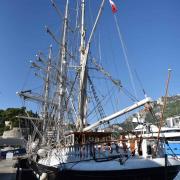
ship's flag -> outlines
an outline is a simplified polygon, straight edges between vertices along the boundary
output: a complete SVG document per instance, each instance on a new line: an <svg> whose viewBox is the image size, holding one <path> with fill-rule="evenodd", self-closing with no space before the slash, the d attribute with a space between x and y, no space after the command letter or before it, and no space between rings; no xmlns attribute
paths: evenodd
<svg viewBox="0 0 180 180"><path fill-rule="evenodd" d="M117 12L117 8L115 3L111 0L109 0L110 6L111 4L112 12L115 13Z"/></svg>

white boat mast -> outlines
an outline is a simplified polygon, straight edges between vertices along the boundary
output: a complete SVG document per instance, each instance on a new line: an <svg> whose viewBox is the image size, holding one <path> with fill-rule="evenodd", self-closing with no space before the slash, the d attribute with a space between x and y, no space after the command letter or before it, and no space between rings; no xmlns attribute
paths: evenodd
<svg viewBox="0 0 180 180"><path fill-rule="evenodd" d="M87 63L89 51L91 41L94 33L97 26L98 21L102 12L105 1L106 0L102 0L102 2L97 16L89 38L87 42L87 45L85 45L85 29L84 25L85 13L85 0L81 0L81 12L82 10L81 17L81 37L80 56L80 67L81 65L80 74L80 82L79 101L79 114L76 125L78 130L81 131L82 131L84 126L86 126L86 120L87 102L87 96L86 92L87 82Z"/></svg>
<svg viewBox="0 0 180 180"><path fill-rule="evenodd" d="M37 101L42 103L42 118L38 118L30 117L27 113L28 117L22 116L17 116L20 118L25 119L29 119L35 128L35 125L32 120L38 120L43 121L42 126L41 133L39 132L41 139L42 137L42 142L45 143L46 135L47 122L49 117L48 114L49 105L52 104L49 100L49 96L50 82L50 73L51 69L52 53L52 48L51 44L49 50L48 60L47 62L43 62L43 64L45 64L47 66L46 69L44 69L39 66L35 63L33 61L32 65L35 67L37 67L44 70L46 74L46 76L47 77L43 78L45 82L44 85L44 96L36 96L31 94L31 90L18 92L16 94L23 97L25 99L29 99ZM37 127L34 129L37 130Z"/></svg>
<svg viewBox="0 0 180 180"><path fill-rule="evenodd" d="M49 87L50 79L49 81L50 77L51 66L52 56L52 45L50 45L49 52L48 61L47 72L45 82L45 88L44 99L43 114L43 134L45 134L47 125L48 117L48 112L49 106L48 102L49 96Z"/></svg>
<svg viewBox="0 0 180 180"><path fill-rule="evenodd" d="M65 106L66 96L66 90L67 72L67 58L66 53L67 47L66 43L67 37L68 19L69 4L69 0L67 0L66 3L65 13L64 18L63 32L62 37L62 41L60 45L60 61L59 78L59 84L58 91L59 95L58 108L58 125L57 140L59 140L59 139L62 134L62 132L60 132L62 128L60 127L63 125L64 117Z"/></svg>
<svg viewBox="0 0 180 180"><path fill-rule="evenodd" d="M81 0L81 36L80 53L80 65L81 69L80 70L80 74L79 95L79 115L78 117L76 127L77 125L77 129L81 131L83 127L83 126L86 122L85 123L86 109L86 105L87 97L86 93L87 79L87 69L85 63L86 59L85 61L85 26L84 22L85 16L85 0Z"/></svg>

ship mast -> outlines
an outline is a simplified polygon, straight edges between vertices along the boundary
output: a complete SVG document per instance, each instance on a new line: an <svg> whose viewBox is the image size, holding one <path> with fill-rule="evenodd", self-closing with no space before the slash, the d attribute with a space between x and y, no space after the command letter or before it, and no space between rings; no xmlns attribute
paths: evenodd
<svg viewBox="0 0 180 180"><path fill-rule="evenodd" d="M49 105L52 104L55 106L57 106L57 104L53 104L49 99L50 83L50 76L52 64L52 45L50 45L49 49L48 60L46 61L42 60L40 56L41 55L37 55L38 58L37 61L42 63L43 66L39 65L34 62L32 62L32 67L36 68L39 70L43 70L44 74L45 72L45 77L42 77L37 74L36 74L44 80L44 91L43 96L39 96L31 94L32 93L31 90L17 92L17 95L24 98L24 100L26 99L30 99L42 103L42 118L37 118L31 117L27 114L29 116L16 116L19 118L23 119L27 119L31 120L32 125L33 125L35 130L39 135L42 141L42 144L45 144L46 142L47 133L46 133L49 114L48 116ZM38 131L36 126L32 120L42 121L43 122L42 125L41 133ZM44 66L45 64L45 68Z"/></svg>
<svg viewBox="0 0 180 180"><path fill-rule="evenodd" d="M87 102L87 95L86 91L87 83L87 63L90 45L92 40L93 35L97 26L98 21L102 12L105 1L106 0L102 0L96 19L91 32L88 40L86 46L85 43L85 23L84 25L85 17L85 0L81 0L81 36L80 55L80 82L79 101L79 115L78 117L76 126L79 131L82 131L84 127L87 123L86 120Z"/></svg>
<svg viewBox="0 0 180 180"><path fill-rule="evenodd" d="M81 0L81 36L80 53L80 67L81 65L80 74L80 85L79 90L80 88L79 97L79 115L76 126L79 131L81 131L83 127L86 123L85 116L86 116L86 112L87 106L86 108L87 97L86 93L87 81L87 68L85 62L85 26L84 22L85 18L85 0Z"/></svg>
<svg viewBox="0 0 180 180"><path fill-rule="evenodd" d="M46 132L48 117L48 112L49 106L48 102L49 96L49 87L50 79L49 81L51 68L52 54L52 45L50 45L49 52L48 61L47 72L45 82L45 88L44 99L43 114L43 141L45 141L46 137Z"/></svg>
<svg viewBox="0 0 180 180"><path fill-rule="evenodd" d="M64 18L63 32L62 41L60 45L60 61L59 78L59 84L58 91L59 95L58 108L58 123L57 140L59 140L59 139L62 134L63 133L59 131L63 128L60 127L63 125L64 118L65 104L66 98L65 100L66 93L66 89L67 71L67 58L66 54L67 46L66 42L67 36L68 18L69 4L69 0L67 0L66 3L65 13Z"/></svg>

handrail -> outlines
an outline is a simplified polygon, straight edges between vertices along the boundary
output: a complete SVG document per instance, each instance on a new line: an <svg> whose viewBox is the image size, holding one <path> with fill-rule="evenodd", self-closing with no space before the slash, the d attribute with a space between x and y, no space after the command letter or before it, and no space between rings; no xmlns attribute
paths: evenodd
<svg viewBox="0 0 180 180"><path fill-rule="evenodd" d="M122 158L122 157L127 158L130 151L128 151L128 148L126 149L118 145L117 141L115 140L116 141L97 142L91 142L84 144L76 144L63 147L62 148L63 153L66 157L66 162L73 162L80 161L95 160L101 162L101 161L105 161L113 159Z"/></svg>

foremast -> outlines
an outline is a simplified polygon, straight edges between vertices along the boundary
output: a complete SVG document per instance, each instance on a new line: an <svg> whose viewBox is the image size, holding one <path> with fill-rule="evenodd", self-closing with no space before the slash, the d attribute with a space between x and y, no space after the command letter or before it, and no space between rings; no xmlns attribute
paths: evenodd
<svg viewBox="0 0 180 180"><path fill-rule="evenodd" d="M44 74L45 72L45 77L40 76L40 79L41 77L44 81L44 92L42 96L38 96L34 94L33 95L31 90L16 92L17 95L24 98L24 100L29 99L38 102L42 103L42 116L38 118L32 117L31 118L27 112L26 111L27 116L15 116L18 118L25 119L29 119L31 122L34 128L34 132L37 132L43 145L46 144L47 130L47 124L49 117L49 105L52 104L50 100L49 99L50 83L50 79L52 64L52 45L50 45L49 50L48 59L49 60L45 61L42 59L41 59L40 55L37 55L37 61L43 64L39 65L34 62L32 62L32 67L33 67L39 70L43 70ZM40 131L37 128L33 120L37 121L41 121L42 123ZM40 75L36 74L37 75L39 76Z"/></svg>
<svg viewBox="0 0 180 180"><path fill-rule="evenodd" d="M49 88L50 80L50 73L51 69L52 53L52 45L50 45L49 52L48 61L47 72L45 82L45 88L44 99L43 114L43 140L42 140L44 144L46 140L46 134L47 136L46 132L47 126L48 117L49 119L48 112L49 106L48 102L49 98L49 94L50 86Z"/></svg>

